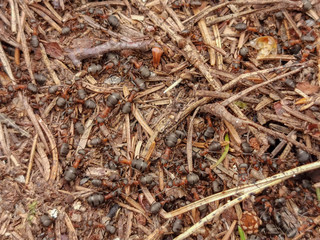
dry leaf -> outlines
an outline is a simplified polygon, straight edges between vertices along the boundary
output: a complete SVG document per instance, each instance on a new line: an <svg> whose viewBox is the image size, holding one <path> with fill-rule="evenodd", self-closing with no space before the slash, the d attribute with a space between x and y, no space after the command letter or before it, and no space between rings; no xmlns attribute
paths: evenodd
<svg viewBox="0 0 320 240"><path fill-rule="evenodd" d="M282 116L285 111L282 107L282 106L281 102L277 102L275 103L274 104L274 108L277 115Z"/></svg>
<svg viewBox="0 0 320 240"><path fill-rule="evenodd" d="M168 197L173 196L175 198L181 198L186 196L186 194L182 189L178 188L169 188L167 189L166 190L166 196Z"/></svg>
<svg viewBox="0 0 320 240"><path fill-rule="evenodd" d="M62 49L61 48L58 43L54 42L50 42L48 43L44 43L44 44L46 51L46 52L50 57L55 58L59 60L63 60L64 58L64 53Z"/></svg>
<svg viewBox="0 0 320 240"><path fill-rule="evenodd" d="M6 86L12 83L11 79L9 77L5 72L1 71L0 72L0 82L2 86Z"/></svg>
<svg viewBox="0 0 320 240"><path fill-rule="evenodd" d="M71 44L71 48L75 49L76 48L90 48L94 45L94 41L88 37L83 37L85 38L77 38L73 40Z"/></svg>
<svg viewBox="0 0 320 240"><path fill-rule="evenodd" d="M297 88L306 94L312 94L318 92L319 88L319 86L313 85L312 85L308 82L301 82L297 84L296 87Z"/></svg>

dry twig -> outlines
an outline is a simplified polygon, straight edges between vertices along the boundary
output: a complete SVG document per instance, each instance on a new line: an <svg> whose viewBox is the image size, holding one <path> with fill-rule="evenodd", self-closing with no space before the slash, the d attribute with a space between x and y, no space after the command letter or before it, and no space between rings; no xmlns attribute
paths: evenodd
<svg viewBox="0 0 320 240"><path fill-rule="evenodd" d="M28 185L30 178L31 170L33 165L33 161L36 149L37 140L38 136L38 134L36 134L34 138L30 155L28 168L25 180L25 184Z"/></svg>
<svg viewBox="0 0 320 240"><path fill-rule="evenodd" d="M145 51L149 49L150 49L151 40L135 42L128 43L130 42L116 42L112 40L109 41L103 44L90 48L86 48L70 49L68 53L68 56L71 60L75 66L80 67L81 63L81 60L88 58L97 57L101 56L107 52L125 50L123 49L128 49Z"/></svg>

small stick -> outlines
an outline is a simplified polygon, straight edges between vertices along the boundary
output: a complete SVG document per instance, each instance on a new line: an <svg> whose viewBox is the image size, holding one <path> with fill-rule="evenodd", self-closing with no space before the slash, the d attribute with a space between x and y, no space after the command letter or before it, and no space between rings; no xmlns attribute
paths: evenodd
<svg viewBox="0 0 320 240"><path fill-rule="evenodd" d="M85 124L85 128L84 132L81 137L77 147L76 152L78 152L80 150L85 148L92 128L93 127L93 123L97 116L98 115L96 111L87 121ZM109 136L104 134L108 139Z"/></svg>
<svg viewBox="0 0 320 240"><path fill-rule="evenodd" d="M284 69L295 66L302 66L302 64L291 64L287 65L274 68L270 68L253 72L249 73L242 74L226 84L222 86L221 90L224 91L228 90L238 83L240 80L251 77L255 75L263 74L266 73Z"/></svg>
<svg viewBox="0 0 320 240"><path fill-rule="evenodd" d="M283 21L283 23L286 33L288 41L291 40L291 36L289 31L288 22L285 18Z"/></svg>
<svg viewBox="0 0 320 240"><path fill-rule="evenodd" d="M276 60L287 61L295 61L296 59L297 58L291 55L269 55L267 56L260 56L256 58L257 60L266 61Z"/></svg>
<svg viewBox="0 0 320 240"><path fill-rule="evenodd" d="M145 157L145 160L148 164L149 162L151 157L155 149L156 143L154 140L151 144L149 149Z"/></svg>
<svg viewBox="0 0 320 240"><path fill-rule="evenodd" d="M211 25L225 21L242 16L247 15L254 13L265 12L274 12L274 11L282 9L284 7L282 4L278 4L278 5L268 8L257 9L247 10L242 12L236 13L231 14L219 17L207 17L206 19L207 25L211 26ZM231 2L228 2L229 5ZM234 3L236 3L237 2L232 2Z"/></svg>
<svg viewBox="0 0 320 240"><path fill-rule="evenodd" d="M145 158L147 158L146 157L155 143L156 138L157 138L159 133L164 131L169 125L172 125L171 119L165 116L163 117L162 117L154 128L155 129L153 135L150 136L146 144L145 143L145 147L142 152L141 156Z"/></svg>
<svg viewBox="0 0 320 240"><path fill-rule="evenodd" d="M153 224L153 222L148 216L143 208L137 203L132 199L130 197L126 197L123 193L122 196L131 206L127 205L129 204L124 204L124 203L117 200L114 200L115 204L116 203L123 208L124 208L133 212L135 212L141 214L146 218L149 223Z"/></svg>
<svg viewBox="0 0 320 240"><path fill-rule="evenodd" d="M231 3L229 2L226 2L222 3L212 7L210 6L208 6L206 7L196 14L188 18L182 22L185 25L192 25L196 23L201 19L204 18L212 12L224 7Z"/></svg>
<svg viewBox="0 0 320 240"><path fill-rule="evenodd" d="M32 240L34 239L33 234L31 230L30 222L26 221L24 225L25 225L24 229L27 237L28 237L28 239Z"/></svg>
<svg viewBox="0 0 320 240"><path fill-rule="evenodd" d="M296 88L293 90L298 94L304 98L309 99L310 99L310 97L302 91L300 89Z"/></svg>
<svg viewBox="0 0 320 240"><path fill-rule="evenodd" d="M242 141L241 140L241 139L239 135L234 126L227 121L225 120L224 122L226 126L227 127L230 134L230 138L236 143L236 145L240 146ZM229 138L228 136L228 140L229 142ZM226 139L225 141L227 141Z"/></svg>
<svg viewBox="0 0 320 240"><path fill-rule="evenodd" d="M9 35L10 34L6 32L5 29L1 29L0 27L0 40L7 43L8 44L14 47L18 47L16 48L22 49L22 48L21 44L17 43L13 38L13 37Z"/></svg>
<svg viewBox="0 0 320 240"><path fill-rule="evenodd" d="M320 84L320 36L318 36L316 45L317 59L318 72L317 76L318 80L318 84Z"/></svg>
<svg viewBox="0 0 320 240"><path fill-rule="evenodd" d="M302 33L299 28L298 28L296 24L292 18L289 14L286 9L283 9L282 11L288 21L293 28L300 38L301 38L302 34Z"/></svg>
<svg viewBox="0 0 320 240"><path fill-rule="evenodd" d="M77 235L77 234L71 220L70 219L68 215L64 212L63 213L65 222L69 231L68 237L69 235L70 240L78 240Z"/></svg>
<svg viewBox="0 0 320 240"><path fill-rule="evenodd" d="M50 144L52 155L52 165L49 179L51 182L56 179L58 174L59 164L58 152L54 137L53 136L53 135L46 124L44 122L37 114L36 117L40 125L46 134L48 138Z"/></svg>
<svg viewBox="0 0 320 240"><path fill-rule="evenodd" d="M132 109L132 113L142 127L151 137L154 133L154 132L147 123L141 114L139 110L139 109L136 108L134 104L133 103Z"/></svg>
<svg viewBox="0 0 320 240"><path fill-rule="evenodd" d="M29 104L27 98L23 96L22 95L20 91L19 93L19 97L22 102L23 102L24 108L26 111L31 121L34 126L36 131L44 145L47 152L50 152L50 149L47 143L47 141L41 128L34 112L33 111L33 110Z"/></svg>
<svg viewBox="0 0 320 240"><path fill-rule="evenodd" d="M7 58L2 46L1 41L0 42L0 59L4 69L8 75L11 80L14 86L15 85L16 85L15 81L10 64Z"/></svg>
<svg viewBox="0 0 320 240"><path fill-rule="evenodd" d="M61 25L62 23L62 19L59 15L59 17L55 17L57 16L51 12L46 8L36 3L32 3L30 6L35 8L41 11L54 21ZM48 7L46 3L45 5ZM50 3L49 5L51 6ZM51 8L53 9L52 6Z"/></svg>
<svg viewBox="0 0 320 240"><path fill-rule="evenodd" d="M195 94L196 97L206 97L222 99L227 99L233 95L233 93L225 92L214 91L204 90L197 90ZM240 99L244 101L245 102L257 104L260 103L260 100L256 98L250 97L241 97Z"/></svg>
<svg viewBox="0 0 320 240"><path fill-rule="evenodd" d="M222 106L226 106L232 102L236 101L237 100L241 97L246 95L250 92L263 86L271 83L275 81L291 75L296 73L300 71L303 67L301 66L296 69L289 72L276 77L269 80L253 86L246 89L234 95L228 99L224 100L221 104Z"/></svg>
<svg viewBox="0 0 320 240"><path fill-rule="evenodd" d="M24 32L24 27L25 23L26 15L25 11L22 11L21 19L21 23L19 20L18 23L19 29L16 40L18 44L19 43L21 42L21 35L23 30ZM15 50L15 61L17 65L20 65L20 49L16 47Z"/></svg>
<svg viewBox="0 0 320 240"><path fill-rule="evenodd" d="M119 89L113 88L99 87L97 86L84 81L82 83L82 87L87 89L93 92L98 93L110 94L111 93L115 90L121 90Z"/></svg>
<svg viewBox="0 0 320 240"><path fill-rule="evenodd" d="M148 216L146 216L146 213L142 206L134 200L129 196L126 196L126 195L122 193L121 196L124 200L128 202L133 208L134 209L130 209L128 210L134 211L139 213L143 213L141 214L145 215L147 219L149 219ZM150 222L152 222L151 219Z"/></svg>
<svg viewBox="0 0 320 240"><path fill-rule="evenodd" d="M65 11L65 7L64 2L66 0L59 0L60 5L63 11L64 9Z"/></svg>
<svg viewBox="0 0 320 240"><path fill-rule="evenodd" d="M211 17L207 17L206 20L207 25L211 26L211 25L219 23L225 21L242 16L251 14L260 11L257 9L251 9L242 12L236 13L231 14L220 17L213 16ZM267 9L262 9L265 10Z"/></svg>
<svg viewBox="0 0 320 240"><path fill-rule="evenodd" d="M306 232L308 232L314 228L314 227L320 223L320 216L317 217L313 219L313 223L308 227L305 229L299 232L301 233L299 234L291 240L298 240L304 236Z"/></svg>
<svg viewBox="0 0 320 240"><path fill-rule="evenodd" d="M147 187L143 186L141 186L141 189L146 198L150 205L151 204L155 202L155 200L154 198ZM163 209L160 210L160 215L164 218L169 218L167 217L166 217L168 213Z"/></svg>
<svg viewBox="0 0 320 240"><path fill-rule="evenodd" d="M280 155L279 158L279 160L285 160L290 152L291 152L292 146L294 144L290 143L287 143L286 147L284 149ZM292 137L295 141L297 137L297 135L295 134L293 134ZM309 145L308 147L310 147Z"/></svg>
<svg viewBox="0 0 320 240"><path fill-rule="evenodd" d="M195 102L190 104L181 114L174 124L169 128L167 132L169 132L173 131L174 128L181 122L195 109L199 106L201 106L207 103L213 99L209 97L205 97Z"/></svg>
<svg viewBox="0 0 320 240"><path fill-rule="evenodd" d="M46 21L55 29L60 33L62 32L62 28L55 22L46 14L42 11L33 6L30 6L30 8L34 11Z"/></svg>
<svg viewBox="0 0 320 240"><path fill-rule="evenodd" d="M286 106L283 100L281 101L282 107L283 109L291 115L296 117L300 119L301 120L306 121L310 123L315 124L319 126L320 126L320 122L315 119L312 118L304 114L300 113L300 112L290 108L291 107Z"/></svg>
<svg viewBox="0 0 320 240"><path fill-rule="evenodd" d="M232 2L233 4L246 5L261 5L270 4L281 3L289 5L299 6L299 3L297 2L292 1L288 0L237 0L236 2Z"/></svg>
<svg viewBox="0 0 320 240"><path fill-rule="evenodd" d="M164 94L168 92L181 83L183 80L184 79L180 78L177 80L172 84L163 92Z"/></svg>
<svg viewBox="0 0 320 240"><path fill-rule="evenodd" d="M272 120L283 123L289 127L296 129L300 131L304 131L304 128L301 127L301 122L298 120L294 119L290 117L278 116L279 115L263 112L261 114L263 117L268 119L269 120L267 121Z"/></svg>
<svg viewBox="0 0 320 240"><path fill-rule="evenodd" d="M58 77L54 71L51 67L52 63L51 65L50 61L47 56L46 51L42 43L40 43L39 46L40 46L40 50L42 55L42 59L46 66L50 74L56 85L61 85L61 82Z"/></svg>
<svg viewBox="0 0 320 240"><path fill-rule="evenodd" d="M42 170L43 168L43 176L46 181L48 181L50 176L50 163L46 153L45 152L42 146L43 145L38 144L37 147L37 154L35 155L36 163L39 162L41 165Z"/></svg>
<svg viewBox="0 0 320 240"><path fill-rule="evenodd" d="M165 84L159 84L159 85L152 88L150 88L138 93L134 96L134 100L136 100L144 96L148 95L157 91L165 87Z"/></svg>
<svg viewBox="0 0 320 240"><path fill-rule="evenodd" d="M245 121L241 119L234 116L222 105L218 103L213 103L215 104L208 104L202 107L202 109L204 112L208 112L216 116L225 120L235 127L236 128L241 128L246 127Z"/></svg>
<svg viewBox="0 0 320 240"><path fill-rule="evenodd" d="M61 233L61 222L59 218L56 222L55 220L54 227L54 234L56 238L56 239L60 239L62 238Z"/></svg>
<svg viewBox="0 0 320 240"><path fill-rule="evenodd" d="M6 17L0 8L0 18L6 25L10 26L10 22Z"/></svg>
<svg viewBox="0 0 320 240"><path fill-rule="evenodd" d="M17 2L15 1L16 16L17 20L18 18L17 24L18 22L18 33L16 39L17 37L17 42L20 43L21 39L21 31L25 30L24 29L24 25L25 19L26 16L24 11L22 11L21 21L20 23L18 8ZM15 52L14 56L16 65L20 66L20 50L17 48L15 48Z"/></svg>
<svg viewBox="0 0 320 240"><path fill-rule="evenodd" d="M0 113L0 123L2 122L6 124L9 127L11 127L15 129L20 132L22 136L24 136L28 138L32 137L31 136L28 132L17 125L14 120L13 120L3 113Z"/></svg>
<svg viewBox="0 0 320 240"><path fill-rule="evenodd" d="M81 60L92 57L98 57L108 52L113 51L118 51L127 49L136 50L141 50L145 51L150 49L151 45L151 40L147 40L134 42L118 42L111 40L103 44L90 48L83 48L71 49L68 54L68 56L71 60L75 66L80 67L81 65Z"/></svg>
<svg viewBox="0 0 320 240"><path fill-rule="evenodd" d="M26 176L25 185L28 185L30 179L31 171L33 164L34 157L37 143L38 134L36 134L34 138L31 151L30 155L28 168Z"/></svg>
<svg viewBox="0 0 320 240"><path fill-rule="evenodd" d="M255 188L260 188L263 184L259 182L259 185L250 184L239 187L237 187L224 191L220 193L214 194L205 198L195 201L197 202L190 203L190 204L175 210L168 213L167 214L165 218L172 218L192 210L196 208L212 202L227 198L228 197L240 194L243 194L254 189ZM266 184L266 183L267 182L263 183Z"/></svg>
<svg viewBox="0 0 320 240"><path fill-rule="evenodd" d="M274 149L271 153L270 156L272 158L278 154L280 152L287 142L288 141L286 141L282 139L281 141L280 139L280 142ZM294 130L293 130L286 136L291 138L292 136L296 135L296 131Z"/></svg>
<svg viewBox="0 0 320 240"><path fill-rule="evenodd" d="M18 240L23 240L24 238L20 236L17 232L13 231L9 234L13 234L11 235ZM9 223L7 225L9 225L10 219L7 219L7 223ZM2 226L6 226L6 223L5 221L2 225ZM6 231L6 228L4 228L4 231Z"/></svg>
<svg viewBox="0 0 320 240"><path fill-rule="evenodd" d="M21 34L21 40L22 50L24 55L26 66L27 64L28 71L32 81L32 83L36 84L33 73L32 68L30 57L29 49L27 43L24 31L22 29ZM23 24L22 23L20 27L22 28ZM25 19L26 18L22 19L25 20Z"/></svg>
<svg viewBox="0 0 320 240"><path fill-rule="evenodd" d="M179 32L180 30L180 28L178 26L171 17L167 17L166 20L166 22L174 31ZM161 43L164 43L161 41L160 39Z"/></svg>
<svg viewBox="0 0 320 240"><path fill-rule="evenodd" d="M52 109L56 106L56 102L58 98L59 97L55 97L45 109L41 115L41 116L44 120L49 114Z"/></svg>
<svg viewBox="0 0 320 240"><path fill-rule="evenodd" d="M150 2L148 2L146 3L146 7L153 7L157 5L161 4L160 0L154 0Z"/></svg>
<svg viewBox="0 0 320 240"><path fill-rule="evenodd" d="M16 14L15 5L13 0L9 0L10 7L11 11L11 31L14 33L18 32L17 31L17 21Z"/></svg>
<svg viewBox="0 0 320 240"><path fill-rule="evenodd" d="M308 16L309 15L311 17L316 21L320 19L319 15L317 13L314 9L310 9L310 10L306 12Z"/></svg>
<svg viewBox="0 0 320 240"><path fill-rule="evenodd" d="M264 146L264 148L261 148L261 151L259 151L259 155L260 153L262 154L263 149L267 149L269 145L268 143L266 134L259 131L253 127L252 126L248 126L250 132L252 132L259 142L260 144ZM242 119L249 120L247 117L239 108L235 103L231 103L229 106L230 108L237 116L238 117ZM240 147L241 142L241 140L239 145Z"/></svg>
<svg viewBox="0 0 320 240"><path fill-rule="evenodd" d="M29 18L34 19L35 19L35 17L33 13L30 9L28 3L29 5L29 2L23 1L16 1L19 3L20 7L22 10L23 11L24 11ZM27 32L31 33L28 29Z"/></svg>
<svg viewBox="0 0 320 240"><path fill-rule="evenodd" d="M266 96L262 97L261 101L256 105L254 109L255 111L259 111L273 102L274 100L268 97L264 97Z"/></svg>
<svg viewBox="0 0 320 240"><path fill-rule="evenodd" d="M128 10L129 16L130 17L131 17L132 11L131 5L130 4L128 0L124 0L126 6Z"/></svg>
<svg viewBox="0 0 320 240"><path fill-rule="evenodd" d="M185 27L177 15L174 10L166 5L165 8L165 9L171 16L173 20L174 20L178 27L180 31L184 30L185 28Z"/></svg>
<svg viewBox="0 0 320 240"><path fill-rule="evenodd" d="M199 110L199 106L194 112L193 116L191 118L189 125L188 133L187 138L187 147L186 145L187 156L188 168L189 172L193 172L193 168L192 153L192 144L193 126L193 122L195 117Z"/></svg>
<svg viewBox="0 0 320 240"><path fill-rule="evenodd" d="M213 43L212 37L206 25L205 19L200 19L198 23L199 28L202 36L203 38L204 43L210 46L214 46L214 41ZM213 66L215 65L216 61L216 57L215 50L211 48L208 49L208 50L210 58L210 65ZM199 8L195 8L194 10L193 8L194 13L196 14L200 12L200 10Z"/></svg>
<svg viewBox="0 0 320 240"><path fill-rule="evenodd" d="M6 139L3 131L1 121L0 124L0 146L1 146L4 153L5 156L6 154L6 157L9 161L10 157L9 157L10 155L10 149L8 147L5 139Z"/></svg>
<svg viewBox="0 0 320 240"><path fill-rule="evenodd" d="M164 189L164 173L163 168L159 162L158 166L159 172L159 187L160 191L163 191Z"/></svg>
<svg viewBox="0 0 320 240"><path fill-rule="evenodd" d="M213 45L207 45L207 47L214 49L216 51L222 55L225 56L228 54L224 51L226 50L224 50L220 47ZM219 75L219 73L215 73L218 75ZM223 70L221 69L223 68L219 69L219 70ZM216 36L215 39L217 40ZM214 26L216 26L215 24Z"/></svg>
<svg viewBox="0 0 320 240"><path fill-rule="evenodd" d="M92 2L85 4L80 7L74 10L77 11L81 11L89 8L100 7L98 6L112 5L125 6L125 3L120 1L103 1L99 2Z"/></svg>
<svg viewBox="0 0 320 240"><path fill-rule="evenodd" d="M126 42L132 42L133 40L128 37L125 36L118 33L112 31L112 30L105 28L94 20L93 18L87 15L79 14L79 17L82 17L85 22L87 22L88 25L95 29L101 30L101 31L106 33L110 35L112 37L116 39L122 40ZM91 30L89 28L86 32L81 35L81 37L82 37L88 34Z"/></svg>
<svg viewBox="0 0 320 240"><path fill-rule="evenodd" d="M52 13L57 19L60 24L62 23L62 18L55 10L49 2L48 0L45 0L44 3L46 6Z"/></svg>
<svg viewBox="0 0 320 240"><path fill-rule="evenodd" d="M234 229L237 222L238 221L234 220L231 225L229 229L222 239L223 240L228 240L230 237Z"/></svg>
<svg viewBox="0 0 320 240"><path fill-rule="evenodd" d="M131 141L130 126L130 119L129 114L125 114L125 127L126 131L127 147L127 158L130 159L130 154L132 151L131 146L132 148Z"/></svg>
<svg viewBox="0 0 320 240"><path fill-rule="evenodd" d="M128 214L127 219L127 227L125 233L125 238L123 239L129 239L129 238L131 234L132 228L132 223L133 213L131 210Z"/></svg>
<svg viewBox="0 0 320 240"><path fill-rule="evenodd" d="M221 39L219 30L217 25L216 24L212 26L212 28L216 42L216 45L218 47L214 49L217 51L217 49L222 49ZM224 56L227 54L225 53L221 53L220 50L217 54L217 68L221 70L223 69L223 59L222 55Z"/></svg>
<svg viewBox="0 0 320 240"><path fill-rule="evenodd" d="M169 220L159 228L157 228L149 235L145 238L143 239L148 240L158 240L162 239L163 234L166 232L168 232L168 229L167 228L170 222Z"/></svg>

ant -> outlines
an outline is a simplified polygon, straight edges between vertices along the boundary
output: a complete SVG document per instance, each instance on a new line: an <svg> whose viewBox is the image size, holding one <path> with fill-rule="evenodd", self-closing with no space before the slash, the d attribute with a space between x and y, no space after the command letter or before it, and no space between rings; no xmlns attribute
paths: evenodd
<svg viewBox="0 0 320 240"><path fill-rule="evenodd" d="M239 165L238 170L238 177L240 181L244 183L248 181L248 164L244 163L243 163Z"/></svg>
<svg viewBox="0 0 320 240"><path fill-rule="evenodd" d="M121 98L119 93L113 93L108 96L106 104L107 104L106 108L99 114L98 118L98 122L100 122L102 123L105 117L106 118L108 116L112 109L113 108L116 106Z"/></svg>

